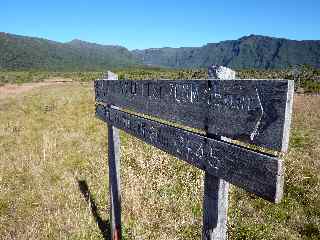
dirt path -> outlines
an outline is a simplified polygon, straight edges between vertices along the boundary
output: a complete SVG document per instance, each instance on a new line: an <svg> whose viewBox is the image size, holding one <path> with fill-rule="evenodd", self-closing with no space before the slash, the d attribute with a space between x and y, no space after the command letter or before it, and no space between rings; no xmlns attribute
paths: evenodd
<svg viewBox="0 0 320 240"><path fill-rule="evenodd" d="M47 79L42 82L31 83L19 84L21 85L15 84L7 84L3 86L0 86L0 100L19 95L30 91L36 88L47 86L63 84L72 82L72 79L52 78L48 79Z"/></svg>

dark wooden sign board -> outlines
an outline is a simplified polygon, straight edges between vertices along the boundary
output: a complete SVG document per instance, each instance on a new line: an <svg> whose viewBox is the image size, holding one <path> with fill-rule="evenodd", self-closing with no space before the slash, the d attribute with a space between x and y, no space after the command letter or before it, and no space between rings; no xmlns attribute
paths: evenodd
<svg viewBox="0 0 320 240"><path fill-rule="evenodd" d="M263 154L226 142L205 137L198 134L140 117L125 112L101 105L96 105L96 115L102 120L158 148L165 151L190 164L213 175L223 179L259 196L273 202L278 202L282 196L283 173L282 160Z"/></svg>
<svg viewBox="0 0 320 240"><path fill-rule="evenodd" d="M108 124L109 166L109 178L110 184L112 237L121 239L121 212L119 167L120 161L118 128L200 169L205 171L204 214L203 239L226 239L226 228L228 193L228 186L229 182L269 201L277 203L282 199L284 169L282 160L276 157L221 140L220 136L224 136L280 151L287 151L293 96L293 81L287 80L181 80L177 81L169 80L128 81L99 80L95 82L96 104L96 116ZM208 134L204 135L132 114L119 109L119 107L203 130Z"/></svg>
<svg viewBox="0 0 320 240"><path fill-rule="evenodd" d="M163 119L206 131L216 135L223 136L233 139L237 139L261 146L285 152L288 146L288 131L291 121L291 117L293 86L293 81L281 80L189 80L178 80L174 81L166 80L140 80L136 81L95 81L96 101L98 102L110 104Z"/></svg>

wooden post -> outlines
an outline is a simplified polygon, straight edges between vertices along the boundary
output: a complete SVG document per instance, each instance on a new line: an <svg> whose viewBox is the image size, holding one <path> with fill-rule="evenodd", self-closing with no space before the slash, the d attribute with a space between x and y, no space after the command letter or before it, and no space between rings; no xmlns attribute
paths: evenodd
<svg viewBox="0 0 320 240"><path fill-rule="evenodd" d="M227 239L227 220L229 187L229 183L222 179L208 174L209 173L205 172L204 183L203 215L203 229L202 236L203 240L223 240ZM220 80L228 79L228 76L235 76L235 72L230 69L222 67L222 70L224 70L226 76L220 73L218 75L219 67L212 66L208 68L209 77L210 79L213 72L213 76L220 76ZM230 142L229 138L221 137L217 137L222 140ZM210 134L209 132L206 134Z"/></svg>
<svg viewBox="0 0 320 240"><path fill-rule="evenodd" d="M121 240L121 203L120 180L120 146L119 129L116 128L109 124L107 124L108 130L108 152L109 174L109 181L110 203L110 218L111 240ZM112 72L108 71L106 78L106 80L118 80L118 76Z"/></svg>
<svg viewBox="0 0 320 240"><path fill-rule="evenodd" d="M229 183L217 177L205 173L204 182L204 189L203 212L203 240L226 240L227 224L228 197Z"/></svg>
<svg viewBox="0 0 320 240"><path fill-rule="evenodd" d="M222 179L209 174L205 171L204 182L204 188L203 211L203 225L202 240L227 240L227 221L228 203L229 187L229 183ZM229 138L221 137L220 138L225 141L230 142Z"/></svg>

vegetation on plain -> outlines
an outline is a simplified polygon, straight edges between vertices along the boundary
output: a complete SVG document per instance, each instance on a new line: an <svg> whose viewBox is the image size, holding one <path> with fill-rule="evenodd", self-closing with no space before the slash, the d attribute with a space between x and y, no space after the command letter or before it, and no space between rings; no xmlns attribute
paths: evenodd
<svg viewBox="0 0 320 240"><path fill-rule="evenodd" d="M237 78L244 79L290 79L295 80L295 84L299 92L310 93L320 93L320 69L314 68L307 65L303 65L298 68L298 73L295 73L294 68L291 68L283 70L267 70L245 69L240 69L236 70L237 74ZM0 71L0 85L9 84L33 82L38 82L52 78L64 78L71 79L78 82L88 82L97 79L103 78L104 72L91 71L79 72L57 72L38 71L35 70L31 71ZM157 68L115 68L112 70L119 75L119 79L126 79L130 80L135 79L171 79L175 80L180 79L207 79L208 77L206 69L179 69Z"/></svg>
<svg viewBox="0 0 320 240"><path fill-rule="evenodd" d="M0 72L1 83L19 83L44 80L51 77L72 78L74 82L67 82L61 85L43 87L21 95L0 100L0 239L108 239L109 206L107 152L106 138L107 129L104 123L95 118L93 84L89 81L102 77L103 72ZM300 95L295 95L289 153L283 156L286 168L285 177L284 197L280 204L272 204L236 187L231 186L228 229L229 239L263 239L267 240L286 239L290 240L307 239L315 240L320 238L320 161L320 96ZM123 216L123 230L125 239L200 239L202 219L203 173L189 165L121 131L121 175ZM177 79L206 78L206 70L119 69L115 69L121 79ZM288 71L266 71L244 70L237 75L242 78L287 78ZM306 68L301 76L302 86L318 73Z"/></svg>

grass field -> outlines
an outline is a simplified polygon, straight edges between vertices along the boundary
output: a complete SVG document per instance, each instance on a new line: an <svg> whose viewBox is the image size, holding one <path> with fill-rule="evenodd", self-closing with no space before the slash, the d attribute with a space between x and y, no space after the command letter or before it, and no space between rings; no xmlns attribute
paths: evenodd
<svg viewBox="0 0 320 240"><path fill-rule="evenodd" d="M94 117L94 101L92 83L73 82L62 85L44 87L13 98L8 98L0 101L0 239L108 239L108 169L106 155L106 126ZM284 158L286 163L285 190L284 200L275 206L236 187L231 187L228 230L229 239L320 239L320 144L320 97L298 95L294 101L294 113L289 152ZM202 183L203 173L172 157L126 134L121 131L121 171L124 233L125 239L200 239L202 219Z"/></svg>
<svg viewBox="0 0 320 240"><path fill-rule="evenodd" d="M34 82L40 82L49 78L65 78L72 79L79 82L86 82L100 78L105 74L102 72L52 72L31 70L29 71L10 71L0 70L0 87L5 84L16 83L18 84ZM169 69L145 67L147 68L135 68L113 69L113 71L119 75L119 79L204 79L208 78L207 69ZM300 67L300 73L296 83L296 87L299 87L300 92L320 94L320 69L313 68L309 66L305 65ZM242 79L294 79L292 73L292 69L264 70L249 69L236 69L236 77Z"/></svg>

